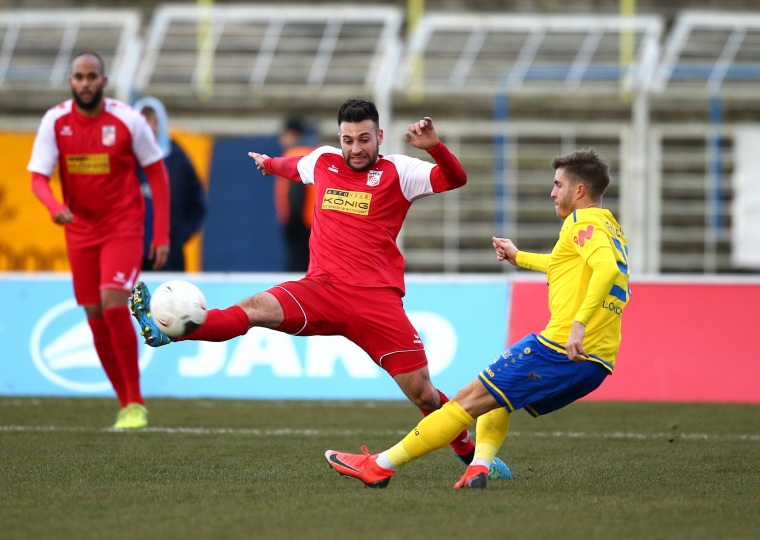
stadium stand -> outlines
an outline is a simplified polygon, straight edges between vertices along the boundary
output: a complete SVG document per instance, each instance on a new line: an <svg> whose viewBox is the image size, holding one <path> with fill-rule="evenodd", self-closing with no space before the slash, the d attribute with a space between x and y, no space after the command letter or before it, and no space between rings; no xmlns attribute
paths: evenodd
<svg viewBox="0 0 760 540"><path fill-rule="evenodd" d="M334 108L340 100L360 94L378 101L388 139L384 153L405 149L402 134L408 122L422 114L433 116L447 142L461 158L471 177L467 189L416 203L402 233L405 254L411 271L456 272L512 271L494 261L489 237L507 233L526 249L546 250L556 237L557 223L547 199L550 157L580 146L593 146L611 159L617 182L604 201L620 216L630 241L640 251L632 262L636 273L714 273L754 271L732 262L734 127L759 120L760 17L747 2L720 2L720 11L682 10L677 3L638 2L638 13L628 14L591 2L569 8L560 2L445 2L411 20L404 1L356 8L352 4L304 7L295 1L275 4L220 2L202 9L194 3L110 2L108 8L80 9L84 2L67 2L71 9L39 10L40 2L19 2L0 13L0 119L5 127L35 125L42 110L67 95L66 66L72 51L91 48L102 52L110 66L112 93L128 102L145 93L161 97L174 112L175 123L217 135L272 132L282 116L293 114L318 117L322 139L334 142Z"/></svg>

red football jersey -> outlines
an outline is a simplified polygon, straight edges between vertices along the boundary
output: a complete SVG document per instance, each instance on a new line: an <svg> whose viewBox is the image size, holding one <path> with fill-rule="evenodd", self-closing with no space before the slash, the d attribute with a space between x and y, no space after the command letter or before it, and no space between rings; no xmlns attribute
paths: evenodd
<svg viewBox="0 0 760 540"><path fill-rule="evenodd" d="M67 241L76 247L96 244L105 236L114 237L143 236L144 203L136 173L136 162L146 167L162 159L162 151L144 117L136 110L117 100L104 97L105 107L96 118L87 118L78 113L72 99L68 100L47 111L41 122L35 140L28 170L50 177L58 164L65 205L70 208L75 217L74 222L66 226Z"/></svg>
<svg viewBox="0 0 760 540"><path fill-rule="evenodd" d="M395 242L413 200L435 193L431 184L431 172L435 165L419 159L401 155L380 156L370 170L358 172L347 166L339 148L325 146L300 159L297 164L298 175L303 183L316 185L316 196L310 243L310 264L306 277L326 278L336 282L365 287L393 287L404 295L404 258ZM270 161L273 173L289 176L290 158L275 158Z"/></svg>

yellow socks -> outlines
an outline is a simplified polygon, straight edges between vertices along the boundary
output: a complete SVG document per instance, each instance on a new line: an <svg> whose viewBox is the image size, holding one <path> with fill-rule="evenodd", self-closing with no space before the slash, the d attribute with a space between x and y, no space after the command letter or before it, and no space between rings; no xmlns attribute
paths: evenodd
<svg viewBox="0 0 760 540"><path fill-rule="evenodd" d="M487 460L489 464L493 462L497 452L506 437L509 430L510 416L505 407L500 407L478 417L476 428L476 445L473 463L480 459Z"/></svg>
<svg viewBox="0 0 760 540"><path fill-rule="evenodd" d="M473 423L474 419L455 401L451 400L440 409L433 412L422 420L404 439L388 450L385 453L391 464L396 468L403 466L410 461L448 444L464 429Z"/></svg>

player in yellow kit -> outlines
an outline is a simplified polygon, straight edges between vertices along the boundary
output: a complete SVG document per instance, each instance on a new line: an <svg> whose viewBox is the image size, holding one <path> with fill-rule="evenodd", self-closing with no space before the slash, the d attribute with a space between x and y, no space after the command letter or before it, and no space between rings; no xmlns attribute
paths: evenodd
<svg viewBox="0 0 760 540"><path fill-rule="evenodd" d="M490 465L508 432L511 412L523 408L533 416L550 413L567 405L596 389L613 370L621 339L621 316L630 296L627 242L619 224L610 211L601 207L603 195L610 182L609 167L593 149L586 149L553 159L552 166L555 170L554 185L551 194L558 217L564 220L557 243L550 254L538 254L519 251L510 239L492 238L499 261L547 273L550 319L542 333L529 335L510 347L444 406L424 419L399 443L382 453L370 455L364 446L362 456L329 450L324 454L330 466L342 474L357 478L370 487L384 488L398 469L410 461L443 446L477 418L475 457L454 488L485 488Z"/></svg>

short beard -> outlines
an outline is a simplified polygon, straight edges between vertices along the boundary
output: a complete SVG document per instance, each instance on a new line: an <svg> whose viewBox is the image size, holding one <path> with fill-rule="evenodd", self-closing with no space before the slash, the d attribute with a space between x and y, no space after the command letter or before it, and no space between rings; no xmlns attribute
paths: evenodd
<svg viewBox="0 0 760 540"><path fill-rule="evenodd" d="M373 163L369 164L366 166L361 168L357 168L346 162L349 168L354 171L359 172L363 172L368 170L371 169L374 164Z"/></svg>
<svg viewBox="0 0 760 540"><path fill-rule="evenodd" d="M345 164L352 170L358 172L363 172L369 170L377 164L378 158L379 153L375 153L374 160L370 159L367 165L361 168L357 168L350 163L350 159L346 159L345 155L343 156ZM372 156L369 157L372 158Z"/></svg>
<svg viewBox="0 0 760 540"><path fill-rule="evenodd" d="M103 89L101 88L96 92L94 93L91 102L84 102L72 89L73 98L77 106L81 109L86 111L90 111L94 110L98 107L101 102L103 98Z"/></svg>

